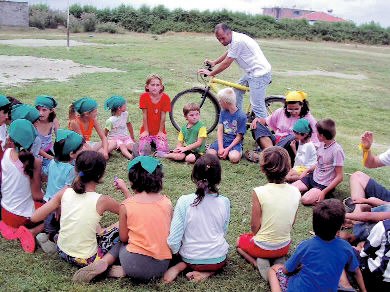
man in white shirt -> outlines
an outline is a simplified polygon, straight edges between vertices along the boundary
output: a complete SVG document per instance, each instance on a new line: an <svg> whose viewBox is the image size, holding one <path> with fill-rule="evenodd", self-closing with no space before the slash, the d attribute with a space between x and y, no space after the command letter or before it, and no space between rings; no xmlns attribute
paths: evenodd
<svg viewBox="0 0 390 292"><path fill-rule="evenodd" d="M232 31L230 27L223 23L216 25L214 30L216 37L221 44L228 47L227 51L215 60L205 60L213 67L218 64L220 65L211 71L204 69L200 69L199 73L213 76L223 71L230 66L234 60L244 72L240 79L237 83L250 87L250 101L256 117L264 118L268 115L265 107L266 87L271 81L271 66L265 57L258 44L254 39L244 34ZM245 91L234 89L236 94L236 104L238 108L242 109L243 97Z"/></svg>

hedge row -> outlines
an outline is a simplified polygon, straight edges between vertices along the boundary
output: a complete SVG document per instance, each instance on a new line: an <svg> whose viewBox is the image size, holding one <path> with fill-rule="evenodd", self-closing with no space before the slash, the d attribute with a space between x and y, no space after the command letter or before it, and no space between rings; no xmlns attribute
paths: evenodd
<svg viewBox="0 0 390 292"><path fill-rule="evenodd" d="M76 31L94 31L98 25L101 26L108 22L109 31L118 32L109 28L118 28L122 27L130 31L159 34L169 31L184 32L211 32L217 23L224 22L230 25L232 29L249 34L253 37L268 38L284 38L304 40L320 40L340 42L351 42L386 45L390 45L390 27L386 29L373 22L358 26L351 22L340 22L334 23L318 22L312 25L306 19L286 19L276 20L272 17L261 15L252 15L224 10L218 11L202 11L194 10L188 11L181 9L170 10L161 5L151 8L143 6L138 9L124 5L111 9L98 9L89 5L82 6L75 4L69 8L72 15L71 25L80 27ZM44 5L37 5L30 7L30 24L32 11L36 14L42 13L39 8L48 8Z"/></svg>

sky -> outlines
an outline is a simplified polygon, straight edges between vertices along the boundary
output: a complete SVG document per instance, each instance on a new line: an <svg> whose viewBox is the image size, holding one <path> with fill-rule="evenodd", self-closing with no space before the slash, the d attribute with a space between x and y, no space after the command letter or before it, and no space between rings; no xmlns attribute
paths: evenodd
<svg viewBox="0 0 390 292"><path fill-rule="evenodd" d="M170 10L177 8L181 8L185 10L197 9L201 11L206 10L220 10L226 8L227 10L244 12L250 14L262 14L262 8L267 7L280 7L304 9L327 12L329 10L333 10L332 15L351 21L359 25L373 21L380 24L383 27L390 27L390 19L389 15L390 9L390 0L314 0L310 1L306 0L211 0L198 0L194 1L188 0L96 0L13 0L21 2L29 2L30 4L43 3L47 4L50 8L55 9L65 10L68 4L92 5L99 9L108 7L113 8L123 4L138 8L142 5L146 5L152 7L159 5L163 5Z"/></svg>

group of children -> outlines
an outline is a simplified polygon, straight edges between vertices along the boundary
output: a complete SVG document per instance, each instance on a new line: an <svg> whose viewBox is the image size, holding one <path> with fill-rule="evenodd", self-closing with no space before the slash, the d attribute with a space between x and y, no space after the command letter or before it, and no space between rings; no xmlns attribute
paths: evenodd
<svg viewBox="0 0 390 292"><path fill-rule="evenodd" d="M144 94L139 98L144 120L136 144L124 97L113 95L103 104L113 114L107 121L103 132L96 119L97 102L89 98L78 99L71 104L68 130L60 129L54 110L58 103L52 96L38 96L34 107L23 104L11 105L10 99L0 95L0 133L5 149L1 164L2 168L0 233L7 239L19 239L25 251L32 252L35 248L35 238L45 252L58 252L62 259L80 267L72 279L76 282L87 282L108 270L108 276L117 277L127 276L144 281L161 277L165 283L171 282L184 270L188 279L203 280L226 266L229 245L225 239L230 217L230 200L218 192L222 171L219 158L228 158L232 163L241 160L243 135L246 131L246 115L236 106L234 91L229 87L217 93L222 108L216 138L206 151L205 145L207 134L204 124L199 121L200 108L197 104L191 103L184 105L183 112L188 123L181 128L176 149L169 151L165 127L166 113L170 111L170 98L163 93L164 85L160 76L153 74L146 79ZM325 196L342 180L344 153L335 139L335 124L330 118L317 121L316 132L320 143L317 150L309 139L313 131L308 120L301 118L292 126L296 142L291 144L295 155L295 163L292 169L290 155L284 148L277 146L267 147L260 155L260 170L267 178L268 184L253 189L251 223L251 233L240 235L237 240L237 252L258 268L262 277L269 280L272 290L336 291L343 269L353 272L361 291L366 291L353 249L347 242L334 237L346 218L344 207L339 200L324 200ZM190 177L195 185L195 192L179 198L173 211L171 199L161 193L163 182L162 164L155 158L150 157L152 146L157 149L153 156L195 163ZM116 148L129 160L128 177L133 195L122 179L116 179L114 186L124 194L125 199L121 204L109 196L96 193L96 186L102 182L109 153ZM283 265L291 243L291 230L296 217L300 200L304 204L320 203L313 210L313 228L316 236L301 243L288 261ZM106 210L119 215L119 221L105 229L98 223ZM94 128L102 141L93 143L89 139ZM47 186L45 194L41 188L41 176L47 174ZM4 125L8 119L12 121L7 132ZM291 186L285 180L295 181ZM51 142L55 132L55 144Z"/></svg>

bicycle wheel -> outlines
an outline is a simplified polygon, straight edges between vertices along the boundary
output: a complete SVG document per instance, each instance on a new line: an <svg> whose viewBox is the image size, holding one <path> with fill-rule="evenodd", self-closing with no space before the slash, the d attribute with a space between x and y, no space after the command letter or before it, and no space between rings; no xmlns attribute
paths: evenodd
<svg viewBox="0 0 390 292"><path fill-rule="evenodd" d="M285 96L283 95L270 95L272 96L267 96L265 99L265 104L267 111L268 115L270 115L277 109L284 106L285 100ZM249 124L254 120L255 116L255 115L253 111L250 111L250 113L246 115L248 120L247 123Z"/></svg>
<svg viewBox="0 0 390 292"><path fill-rule="evenodd" d="M175 96L171 102L171 112L169 113L170 119L174 127L179 131L181 126L185 125L187 121L184 117L183 112L183 106L190 102L201 103L202 97L205 93L205 90L202 88L195 88L195 87L180 92ZM199 120L204 123L207 129L207 133L212 132L218 124L220 109L219 104L215 98L211 93L207 93L204 103L201 107Z"/></svg>
<svg viewBox="0 0 390 292"><path fill-rule="evenodd" d="M270 115L277 109L284 106L285 102L285 96L283 95L270 95L272 96L267 96L265 100L265 104L267 109L268 115Z"/></svg>

